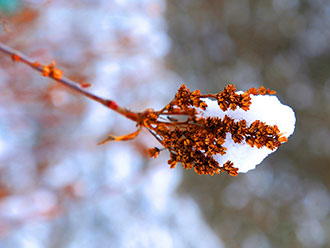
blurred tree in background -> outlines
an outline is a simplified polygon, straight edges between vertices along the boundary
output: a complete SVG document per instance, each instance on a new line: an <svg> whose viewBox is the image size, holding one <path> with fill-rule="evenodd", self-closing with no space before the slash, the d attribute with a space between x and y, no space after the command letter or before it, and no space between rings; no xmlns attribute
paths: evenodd
<svg viewBox="0 0 330 248"><path fill-rule="evenodd" d="M168 154L162 154L159 158L151 160L146 156L146 148L153 146L155 141L148 135L141 135L132 142L108 144L100 147L95 144L110 133L124 134L134 130L134 124L103 107L65 89L21 64L13 64L5 55L0 57L0 247L273 247L326 247L330 245L330 197L329 193L330 133L329 127L330 97L330 2L323 0L274 0L270 1L200 0L165 1L161 0L76 0L72 1L56 0L45 1L39 0L4 1L0 2L1 18L0 41L20 50L44 64L49 64L53 58L67 76L79 82L92 82L90 91L100 96L112 99L133 110L142 110L149 107L159 109L171 100L179 85L184 82L192 89L198 88L205 93L216 93L229 83L234 83L242 90L263 85L277 91L280 99L296 111L297 125L295 133L288 142L253 171L233 178L226 175L199 176L190 171L170 170L167 164Z"/></svg>

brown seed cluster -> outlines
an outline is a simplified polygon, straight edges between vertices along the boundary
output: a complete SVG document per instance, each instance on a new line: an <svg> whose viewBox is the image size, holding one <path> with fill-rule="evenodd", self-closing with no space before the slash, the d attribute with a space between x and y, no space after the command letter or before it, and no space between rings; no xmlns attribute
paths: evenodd
<svg viewBox="0 0 330 248"><path fill-rule="evenodd" d="M183 112L184 111L190 115L195 115L196 113L195 108L192 107L198 107L204 110L206 109L207 105L204 101L201 100L201 95L199 90L198 89L192 92L183 84L180 88L179 88L174 100L169 103L163 110L164 111L165 110L169 113L174 113L178 114Z"/></svg>
<svg viewBox="0 0 330 248"><path fill-rule="evenodd" d="M250 88L247 92L247 93L255 95L263 95L267 94L272 95L276 94L276 91L268 89L266 89L266 88L262 86L263 87L261 87L258 89L254 88Z"/></svg>
<svg viewBox="0 0 330 248"><path fill-rule="evenodd" d="M159 154L160 150L160 149L156 147L149 149L149 152L148 150L150 157L156 158Z"/></svg>
<svg viewBox="0 0 330 248"><path fill-rule="evenodd" d="M221 172L226 172L230 175L232 176L236 176L238 173L238 171L237 173L238 169L234 167L233 168L233 163L231 161L227 161L221 168Z"/></svg>
<svg viewBox="0 0 330 248"><path fill-rule="evenodd" d="M140 122L138 124L148 129L151 134L170 152L170 158L168 162L171 168L175 167L177 163L181 163L185 169L189 169L193 168L199 174L213 175L222 172L226 172L230 175L235 176L238 174L238 170L231 161L227 161L225 164L221 165L213 158L217 154L224 155L227 149L223 146L228 132L235 143L245 142L251 146L259 148L266 147L273 150L280 146L282 142L286 142L286 138L281 135L277 126L270 126L258 120L248 126L245 120L237 121L227 116L223 118L215 117L209 117L205 118L197 115L196 107L206 110L207 104L201 99L206 97L216 99L220 108L224 111L229 108L233 110L239 107L246 111L248 110L251 103L250 94L273 94L274 92L262 87L258 90L254 88L241 94L236 94L236 88L232 85L228 85L223 91L218 94L201 95L198 90L192 92L183 84L178 91L175 97L166 107L159 111L148 110L142 113ZM150 157L157 157L160 151L157 147L149 150Z"/></svg>
<svg viewBox="0 0 330 248"><path fill-rule="evenodd" d="M226 111L229 107L231 110L235 110L238 106L244 110L246 111L249 110L249 105L250 107L251 101L250 95L247 91L242 94L238 94L236 93L236 89L234 85L229 85L225 87L224 91L218 94L217 94L216 98L219 106L223 111Z"/></svg>

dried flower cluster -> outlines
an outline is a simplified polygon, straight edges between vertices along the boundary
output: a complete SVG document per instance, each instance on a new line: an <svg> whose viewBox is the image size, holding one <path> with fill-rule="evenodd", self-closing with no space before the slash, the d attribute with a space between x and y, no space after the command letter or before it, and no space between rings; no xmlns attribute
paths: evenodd
<svg viewBox="0 0 330 248"><path fill-rule="evenodd" d="M285 137L281 135L277 125L270 126L260 121L256 121L248 126L245 120L237 121L227 116L223 118L215 117L203 117L198 115L197 108L205 110L207 105L202 98L212 98L216 99L220 108L225 112L229 107L232 111L239 107L246 111L249 109L251 102L250 94L274 94L275 92L262 87L258 90L253 88L248 91L241 94L236 93L236 88L232 85L228 85L222 92L215 94L201 95L198 90L192 92L183 84L179 89L174 99L164 108L160 112L149 110L144 113L139 125L147 128L170 153L170 159L168 162L173 169L179 161L185 169L193 168L199 174L206 174L211 175L226 172L234 177L238 174L238 170L231 161L227 161L225 164L221 165L213 158L215 154L225 155L227 148L223 146L227 133L230 133L234 142L237 143L245 142L251 146L259 148L266 147L273 150L281 145L281 143L286 141ZM158 148L149 149L150 157L157 157L160 151Z"/></svg>
<svg viewBox="0 0 330 248"><path fill-rule="evenodd" d="M137 123L138 130L130 134L117 137L110 135L98 144L103 144L109 141L117 141L134 139L139 133L142 128L146 128L159 142L163 147L162 149L156 148L149 149L150 157L157 157L161 150L168 150L170 154L169 164L172 169L180 162L186 170L192 168L199 174L214 175L224 171L235 177L240 172L246 172L251 169L272 151L276 150L294 132L295 117L292 109L280 103L276 97L266 96L275 94L276 92L262 87L258 89L252 88L245 92L237 92L234 85L227 85L223 91L217 94L210 94L202 95L198 89L192 92L184 85L180 87L174 99L160 111L149 109L141 113L136 113L120 107L115 101L104 99L82 89L88 85L82 84L78 88L73 81L61 75L64 73L55 66L55 61L49 65L44 66L32 60L23 54L5 45L0 43L0 51L11 56L13 61L24 63L38 71L44 76L49 77L77 92L91 99L100 103L116 112ZM258 106L266 103L271 106L275 114L271 117L268 112ZM247 160L244 156L252 153L252 159ZM267 116L266 123L263 115ZM247 116L241 113L248 112ZM281 130L276 124L281 125ZM215 107L217 111L213 112ZM245 155L242 156L242 150ZM280 123L277 118L281 119Z"/></svg>

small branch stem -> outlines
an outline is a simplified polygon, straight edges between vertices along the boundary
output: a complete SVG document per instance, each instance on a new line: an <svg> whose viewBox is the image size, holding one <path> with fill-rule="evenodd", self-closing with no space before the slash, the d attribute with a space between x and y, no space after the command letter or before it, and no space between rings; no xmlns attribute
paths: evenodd
<svg viewBox="0 0 330 248"><path fill-rule="evenodd" d="M102 104L107 107L133 121L137 122L141 118L139 113L132 112L122 107L118 106L116 102L112 100L104 99L93 94L79 87L77 83L63 76L59 79L49 75L49 77L74 91ZM43 73L43 66L37 63L30 58L24 54L0 42L0 51L14 58L14 56L18 56L18 61L23 63L29 66L33 69L39 72Z"/></svg>
<svg viewBox="0 0 330 248"><path fill-rule="evenodd" d="M178 115L187 116L187 113L185 112L178 112L170 113L164 112L166 113L162 112L163 113L159 112L154 112L159 115L164 115L168 116L173 115Z"/></svg>
<svg viewBox="0 0 330 248"><path fill-rule="evenodd" d="M149 128L146 129L155 137L155 138L160 144L164 146L162 141L154 132L154 130L152 130Z"/></svg>
<svg viewBox="0 0 330 248"><path fill-rule="evenodd" d="M216 98L216 95L214 94L207 94L203 95L200 95L200 98Z"/></svg>

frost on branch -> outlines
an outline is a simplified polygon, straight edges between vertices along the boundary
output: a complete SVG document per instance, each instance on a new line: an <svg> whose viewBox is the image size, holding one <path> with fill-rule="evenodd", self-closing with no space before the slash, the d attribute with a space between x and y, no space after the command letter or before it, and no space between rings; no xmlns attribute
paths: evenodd
<svg viewBox="0 0 330 248"><path fill-rule="evenodd" d="M151 110L144 112L139 125L147 128L155 137L170 153L170 158L168 162L173 169L179 161L185 169L193 168L199 174L206 174L211 175L226 172L235 177L239 171L243 173L255 168L267 155L275 151L293 133L295 124L295 115L291 108L280 103L276 96L271 96L277 92L262 87L258 90L253 88L245 92L236 92L236 88L232 85L228 85L222 92L215 94L201 95L198 90L192 92L183 84L178 91L173 101L160 111ZM151 157L156 157L160 151L157 147L149 150Z"/></svg>

